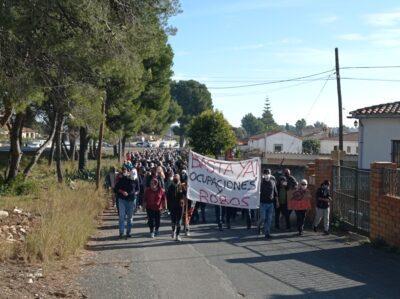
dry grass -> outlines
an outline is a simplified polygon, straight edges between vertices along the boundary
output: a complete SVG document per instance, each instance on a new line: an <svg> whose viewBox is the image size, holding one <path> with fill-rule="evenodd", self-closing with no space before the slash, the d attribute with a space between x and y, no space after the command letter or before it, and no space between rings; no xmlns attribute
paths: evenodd
<svg viewBox="0 0 400 299"><path fill-rule="evenodd" d="M0 262L5 260L9 258L14 256L16 252L17 248L16 249L16 244L12 243L0 242Z"/></svg>
<svg viewBox="0 0 400 299"><path fill-rule="evenodd" d="M88 238L96 228L96 218L106 206L107 198L103 189L96 191L93 183L82 181L75 181L72 187L71 183L57 184L54 169L48 169L47 165L39 165L30 179L35 182L35 192L22 196L3 196L0 200L0 208L11 209L16 206L39 216L39 223L31 233L27 235L26 242L19 245L0 244L0 259L18 255L31 262L49 262L66 259L84 247ZM75 167L71 164L65 166L72 172Z"/></svg>
<svg viewBox="0 0 400 299"><path fill-rule="evenodd" d="M40 200L36 209L41 214L41 221L38 228L27 237L23 251L26 258L32 261L38 260L47 262L56 259L63 259L74 254L85 245L88 238L96 228L96 218L105 207L105 197L102 191L95 191L93 184L82 182L78 182L74 191L68 186L59 185L50 187L47 191L40 195L41 198L46 198L46 200Z"/></svg>

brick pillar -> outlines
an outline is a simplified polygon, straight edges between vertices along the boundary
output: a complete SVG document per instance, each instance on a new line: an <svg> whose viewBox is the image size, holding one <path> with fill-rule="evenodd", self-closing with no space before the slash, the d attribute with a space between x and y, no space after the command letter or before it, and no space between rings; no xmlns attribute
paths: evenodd
<svg viewBox="0 0 400 299"><path fill-rule="evenodd" d="M386 240L387 230L390 226L390 223L386 223L390 220L388 216L390 213L389 206L385 197L382 191L383 181L383 169L396 169L396 164L388 162L376 162L371 164L370 183L370 238L373 240L380 238Z"/></svg>
<svg viewBox="0 0 400 299"><path fill-rule="evenodd" d="M316 191L320 186L324 180L330 180L332 183L332 175L333 159L316 159L315 163L311 163L307 164L306 179L310 180L309 185L310 192L312 193L311 210L307 214L307 218L308 222L313 222L315 215L315 209L316 201L315 197Z"/></svg>
<svg viewBox="0 0 400 299"><path fill-rule="evenodd" d="M316 163L315 172L315 184L317 188L322 184L324 180L329 180L332 184L333 168L333 160L331 159L317 159L315 165Z"/></svg>
<svg viewBox="0 0 400 299"><path fill-rule="evenodd" d="M315 163L308 163L306 169L306 179L307 179L310 186L313 185L315 185Z"/></svg>

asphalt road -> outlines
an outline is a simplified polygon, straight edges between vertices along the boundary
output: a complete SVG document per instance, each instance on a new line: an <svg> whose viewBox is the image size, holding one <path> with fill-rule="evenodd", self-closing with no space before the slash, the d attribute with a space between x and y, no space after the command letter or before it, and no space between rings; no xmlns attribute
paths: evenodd
<svg viewBox="0 0 400 299"><path fill-rule="evenodd" d="M256 235L255 230L248 231L239 223L230 230L218 231L213 223L193 226L191 237L184 237L180 244L170 239L169 219L164 218L160 236L150 240L144 214L137 214L134 219L133 238L126 240L117 240L117 220L115 212L111 210L104 213L104 220L97 234L90 242L88 248L93 253L86 263L80 281L89 298L279 298L400 298L400 256L371 248L356 241L350 241L348 237L328 236L307 231L303 237L297 237L295 232L283 232L275 234L275 238L270 241Z"/></svg>

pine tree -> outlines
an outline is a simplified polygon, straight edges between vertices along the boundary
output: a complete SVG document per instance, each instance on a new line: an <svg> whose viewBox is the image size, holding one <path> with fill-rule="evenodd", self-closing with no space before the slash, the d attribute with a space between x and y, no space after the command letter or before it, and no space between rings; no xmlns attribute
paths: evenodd
<svg viewBox="0 0 400 299"><path fill-rule="evenodd" d="M274 119L273 116L271 108L270 101L268 97L266 97L263 113L261 119L265 126L265 129L268 130L274 130L278 128L277 124Z"/></svg>

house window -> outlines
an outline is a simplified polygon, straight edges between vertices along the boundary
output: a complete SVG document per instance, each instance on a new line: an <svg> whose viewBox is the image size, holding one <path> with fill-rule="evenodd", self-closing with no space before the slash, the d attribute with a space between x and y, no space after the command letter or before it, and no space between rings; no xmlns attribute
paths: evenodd
<svg viewBox="0 0 400 299"><path fill-rule="evenodd" d="M356 150L356 154L360 153L359 152L359 149L357 145Z"/></svg>
<svg viewBox="0 0 400 299"><path fill-rule="evenodd" d="M395 163L399 166L400 166L400 140L392 140L392 162Z"/></svg>
<svg viewBox="0 0 400 299"><path fill-rule="evenodd" d="M279 153L283 151L283 144L274 144L274 153Z"/></svg>
<svg viewBox="0 0 400 299"><path fill-rule="evenodd" d="M349 146L347 146L347 153L351 153L351 147Z"/></svg>
<svg viewBox="0 0 400 299"><path fill-rule="evenodd" d="M274 144L274 152L282 152L283 148L283 145L281 144Z"/></svg>

